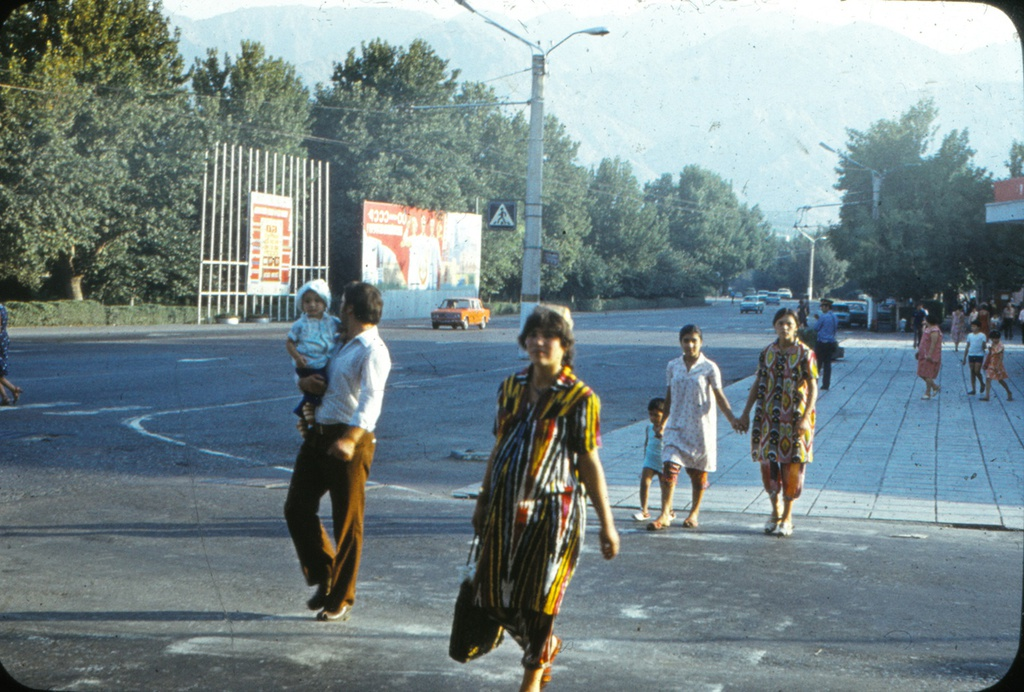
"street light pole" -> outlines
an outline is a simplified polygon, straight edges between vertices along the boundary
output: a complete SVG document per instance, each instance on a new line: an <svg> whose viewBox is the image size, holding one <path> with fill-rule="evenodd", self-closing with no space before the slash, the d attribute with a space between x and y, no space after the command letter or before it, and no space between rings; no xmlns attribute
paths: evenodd
<svg viewBox="0 0 1024 692"><path fill-rule="evenodd" d="M840 152L823 142L818 142L821 147L837 155L842 159L853 165L870 172L872 180L872 219L877 220L879 216L881 186L887 172L881 173L871 168L856 161L850 157Z"/></svg>
<svg viewBox="0 0 1024 692"><path fill-rule="evenodd" d="M813 288L814 266L814 260L816 241L826 237L820 234L815 236L812 236L801 230L798 231L811 242L809 269L809 273L807 293L808 304L813 300Z"/></svg>
<svg viewBox="0 0 1024 692"><path fill-rule="evenodd" d="M869 172L872 179L872 219L878 221L880 214L880 198L882 185L887 175L895 170L899 168L922 165L919 163L908 163L880 172L856 161L850 157L836 150L823 142L818 142L821 147L835 154L844 160L851 164Z"/></svg>
<svg viewBox="0 0 1024 692"><path fill-rule="evenodd" d="M532 79L530 109L530 122L526 179L525 222L520 309L520 328L524 325L526 319L540 300L542 252L542 216L544 96L544 79L546 72L546 58L553 50L572 37L579 34L599 36L607 35L609 31L603 27L595 27L572 32L545 51L539 44L526 39L479 13L464 0L454 0L460 5L502 31L530 47L532 54Z"/></svg>

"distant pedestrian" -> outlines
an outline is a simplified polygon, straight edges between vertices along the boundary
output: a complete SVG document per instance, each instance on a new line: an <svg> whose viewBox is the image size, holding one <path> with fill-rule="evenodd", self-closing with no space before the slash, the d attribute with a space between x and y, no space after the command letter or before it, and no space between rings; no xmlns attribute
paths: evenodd
<svg viewBox="0 0 1024 692"><path fill-rule="evenodd" d="M808 327L807 326L809 311L808 302L806 298L801 298L798 303L797 312L798 325L800 329Z"/></svg>
<svg viewBox="0 0 1024 692"><path fill-rule="evenodd" d="M8 313L4 304L0 303L0 406L6 406L16 404L23 391L22 389L7 378L8 372L9 345L8 324Z"/></svg>
<svg viewBox="0 0 1024 692"><path fill-rule="evenodd" d="M619 551L619 536L615 528L603 469L597 452L600 440L600 401L597 395L572 370L574 339L568 310L538 306L527 318L517 341L529 356L530 367L505 379L499 387L495 445L488 461L471 523L482 543L475 576L475 602L523 648L521 692L536 692L550 679L553 661L563 642L552 631L567 587L575 571L585 534L588 496L600 523L599 539L602 556L610 561Z"/></svg>
<svg viewBox="0 0 1024 692"><path fill-rule="evenodd" d="M1001 324L1003 336L1007 341L1013 338L1013 326L1016 319L1016 310L1011 302L1007 302L1002 312L1002 324Z"/></svg>
<svg viewBox="0 0 1024 692"><path fill-rule="evenodd" d="M981 324L979 320L974 320L971 324L971 333L967 335L965 342L965 350L962 365L969 364L970 372L970 386L969 395L976 395L976 380L984 393L985 384L982 372L982 367L984 362L987 338L981 331Z"/></svg>
<svg viewBox="0 0 1024 692"><path fill-rule="evenodd" d="M797 319L793 310L781 309L774 316L773 325L778 338L760 353L757 372L749 393L745 408L737 423L737 430L751 430L751 458L759 464L762 482L771 502L771 515L765 526L765 533L788 537L793 532L792 517L794 503L801 496L806 465L813 460L813 442L817 393L817 371L815 355L811 349L797 339ZM749 425L751 408L754 412L753 426Z"/></svg>
<svg viewBox="0 0 1024 692"><path fill-rule="evenodd" d="M339 319L327 313L331 300L331 293L328 283L322 279L314 279L301 286L296 293L295 299L303 314L291 326L286 341L286 349L294 361L296 374L299 378L318 375L328 384L327 367L329 356L338 338ZM293 412L300 417L299 427L304 433L315 421L315 408L321 404L321 397L309 393L305 393ZM306 403L311 406L304 410Z"/></svg>
<svg viewBox="0 0 1024 692"><path fill-rule="evenodd" d="M1024 302L1023 302L1017 306L1017 320L1019 324L1021 335L1021 343L1024 344Z"/></svg>
<svg viewBox="0 0 1024 692"><path fill-rule="evenodd" d="M917 362L917 375L927 384L922 400L930 400L933 395L938 395L942 388L934 381L938 377L941 367L941 351L942 337L938 313L931 313L926 316L926 325L922 332L922 337L916 354Z"/></svg>
<svg viewBox="0 0 1024 692"><path fill-rule="evenodd" d="M918 302L915 312L913 313L912 324L914 332L914 341L913 345L915 349L919 347L924 327L925 319L928 313L922 302Z"/></svg>
<svg viewBox="0 0 1024 692"><path fill-rule="evenodd" d="M980 323L981 333L987 337L992 328L991 323L991 310L988 304L984 303L979 307L977 319Z"/></svg>
<svg viewBox="0 0 1024 692"><path fill-rule="evenodd" d="M825 391L829 390L832 370L831 363L838 346L837 338L838 320L837 316L830 311L834 301L824 297L820 302L822 313L818 317L815 328L816 332L815 353L822 380L821 390Z"/></svg>
<svg viewBox="0 0 1024 692"><path fill-rule="evenodd" d="M657 477L660 485L662 470L662 442L661 425L664 417L665 407L665 398L652 398L648 404L648 411L649 423L645 427L645 432L643 452L643 463L641 471L639 496L640 506L640 511L632 516L635 521L646 521L650 519L649 504L649 492L653 478Z"/></svg>
<svg viewBox="0 0 1024 692"><path fill-rule="evenodd" d="M669 527L674 516L672 511L675 488L679 473L684 467L691 483L691 509L682 526L695 529L699 524L699 514L703 497L708 485L708 473L717 470L717 424L716 405L735 429L737 421L724 394L720 370L716 364L701 354L702 332L698 325L689 324L680 329L679 338L682 355L668 363L666 373L665 415L660 429L663 439L663 471L661 477L661 515L648 526L648 530L662 530Z"/></svg>
<svg viewBox="0 0 1024 692"><path fill-rule="evenodd" d="M958 304L955 308L951 316L951 339L954 344L954 349L957 353L959 349L959 344L964 338L968 332L968 322L962 306Z"/></svg>
<svg viewBox="0 0 1024 692"><path fill-rule="evenodd" d="M992 382L997 380L1006 392L1008 403L1013 401L1012 393L1007 384L1008 375L1004 363L1004 346L1001 340L1000 331L992 330L989 335L991 345L985 358L983 366L987 380L984 390L984 396L980 397L979 401L990 401Z"/></svg>

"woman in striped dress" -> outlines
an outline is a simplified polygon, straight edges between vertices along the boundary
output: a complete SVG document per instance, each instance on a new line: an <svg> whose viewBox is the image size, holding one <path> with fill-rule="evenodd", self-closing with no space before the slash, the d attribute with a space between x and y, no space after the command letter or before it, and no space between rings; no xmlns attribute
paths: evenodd
<svg viewBox="0 0 1024 692"><path fill-rule="evenodd" d="M495 445L489 459L472 523L483 544L476 573L476 601L524 648L522 691L536 691L550 679L552 662L561 647L561 640L553 634L553 624L574 571L585 533L586 495L590 497L601 524L600 537L602 555L609 560L618 553L619 540L612 517L603 470L597 452L600 441L600 401L597 395L572 372L573 344L572 323L567 310L539 306L527 319L518 342L529 353L530 367L504 380L499 389Z"/></svg>

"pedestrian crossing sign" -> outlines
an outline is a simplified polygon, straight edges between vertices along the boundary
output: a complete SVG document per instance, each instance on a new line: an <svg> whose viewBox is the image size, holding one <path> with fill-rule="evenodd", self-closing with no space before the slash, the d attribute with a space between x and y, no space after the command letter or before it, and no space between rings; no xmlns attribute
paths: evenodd
<svg viewBox="0 0 1024 692"><path fill-rule="evenodd" d="M490 229L503 230L514 230L516 227L516 205L515 201L509 200L499 200L497 201L490 201L488 205L488 226Z"/></svg>

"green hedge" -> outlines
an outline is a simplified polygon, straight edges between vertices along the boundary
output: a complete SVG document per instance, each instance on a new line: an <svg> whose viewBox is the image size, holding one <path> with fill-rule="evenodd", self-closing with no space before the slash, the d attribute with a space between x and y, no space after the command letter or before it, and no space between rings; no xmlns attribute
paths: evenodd
<svg viewBox="0 0 1024 692"><path fill-rule="evenodd" d="M5 304L9 313L9 327L68 326L106 326L179 324L196 323L196 307L144 304L133 306L106 306L96 301L81 301L63 300L54 301L10 302Z"/></svg>

